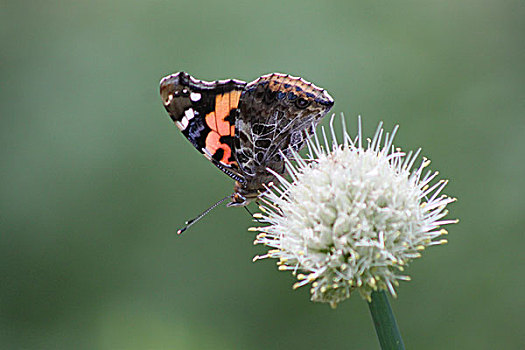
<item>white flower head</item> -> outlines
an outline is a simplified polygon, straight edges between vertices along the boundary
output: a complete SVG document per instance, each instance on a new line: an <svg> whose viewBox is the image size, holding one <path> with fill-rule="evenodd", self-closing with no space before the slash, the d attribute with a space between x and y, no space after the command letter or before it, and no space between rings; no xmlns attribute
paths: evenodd
<svg viewBox="0 0 525 350"><path fill-rule="evenodd" d="M262 244L270 248L267 253L253 259L274 258L278 259L279 270L290 270L297 278L294 288L310 284L312 301L330 303L333 308L356 290L369 302L372 291L387 290L394 296L398 280L410 280L409 276L403 273L408 262L420 256L425 247L447 243L439 237L448 232L440 227L458 220L443 220L448 212L445 207L456 199L440 194L448 181L434 181L439 172L423 171L431 162L424 157L419 165L413 167L420 151L405 153L392 145L397 128L386 134L380 123L374 137L363 145L360 117L357 136L352 139L347 132L343 117L343 139L340 144L333 129L333 116L330 123L331 144L322 128L322 143L317 133L306 142L310 153L304 158L294 151L295 164L287 160L286 166L292 182L275 173L279 183L269 185L269 190L261 195L262 212L255 215L265 226L250 229L260 232L253 244Z"/></svg>

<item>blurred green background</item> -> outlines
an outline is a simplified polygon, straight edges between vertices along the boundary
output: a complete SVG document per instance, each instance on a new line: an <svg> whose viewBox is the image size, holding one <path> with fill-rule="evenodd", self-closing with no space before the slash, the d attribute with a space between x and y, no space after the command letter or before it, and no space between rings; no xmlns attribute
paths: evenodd
<svg viewBox="0 0 525 350"><path fill-rule="evenodd" d="M449 245L430 249L409 267L414 281L401 284L393 305L408 349L521 349L525 347L523 320L525 308L524 288L525 130L525 3L521 1L325 1L55 1L1 1L0 113L1 117L0 228L0 349L378 349L378 344L366 304L357 294L334 310L309 301L308 288L292 291L293 277L277 272L273 261L250 262L264 248L252 246L254 235L246 231L252 221L242 208L219 208L179 238L174 232L183 222L231 191L233 182L217 170L182 137L165 112L158 95L158 83L162 76L184 69L204 81L233 77L248 81L273 70L301 76L327 89L337 101L332 111L345 113L354 133L357 114L363 115L366 133L370 136L381 119L388 130L398 123L401 127L395 143L407 150L421 147L444 178L452 180L445 192L460 199L451 206L451 218L460 217L461 224L450 227Z"/></svg>

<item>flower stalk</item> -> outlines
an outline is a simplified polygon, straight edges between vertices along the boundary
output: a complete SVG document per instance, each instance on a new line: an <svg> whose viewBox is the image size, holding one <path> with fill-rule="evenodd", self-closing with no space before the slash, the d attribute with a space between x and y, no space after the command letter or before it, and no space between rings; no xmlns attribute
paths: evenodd
<svg viewBox="0 0 525 350"><path fill-rule="evenodd" d="M387 294L383 291L377 291L371 293L371 300L368 304L380 345L382 350L404 350L405 347L388 299Z"/></svg>

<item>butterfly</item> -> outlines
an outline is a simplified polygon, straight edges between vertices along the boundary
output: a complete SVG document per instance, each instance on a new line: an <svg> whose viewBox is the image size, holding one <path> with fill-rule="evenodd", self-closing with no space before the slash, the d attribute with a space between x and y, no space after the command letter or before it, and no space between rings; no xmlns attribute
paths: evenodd
<svg viewBox="0 0 525 350"><path fill-rule="evenodd" d="M298 151L305 145L306 140L314 131L316 126L332 107L335 102L327 91L299 77L276 73L264 75L249 83L237 79L221 80L210 82L199 80L184 72L179 72L163 78L160 83L160 94L164 106L175 124L194 147L223 172L235 181L234 191L227 206L245 206L258 197L267 184L275 180L275 176L269 169L278 174L285 174L285 157L290 158L293 150Z"/></svg>

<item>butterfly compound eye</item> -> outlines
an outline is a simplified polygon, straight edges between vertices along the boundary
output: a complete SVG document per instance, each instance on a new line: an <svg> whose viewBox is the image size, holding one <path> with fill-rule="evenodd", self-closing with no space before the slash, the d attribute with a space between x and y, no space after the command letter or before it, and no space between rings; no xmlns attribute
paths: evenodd
<svg viewBox="0 0 525 350"><path fill-rule="evenodd" d="M303 98L298 98L295 102L296 107L300 109L305 109L310 103L311 102Z"/></svg>

